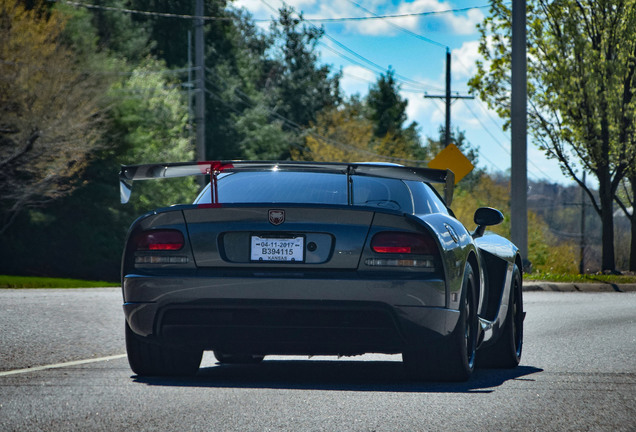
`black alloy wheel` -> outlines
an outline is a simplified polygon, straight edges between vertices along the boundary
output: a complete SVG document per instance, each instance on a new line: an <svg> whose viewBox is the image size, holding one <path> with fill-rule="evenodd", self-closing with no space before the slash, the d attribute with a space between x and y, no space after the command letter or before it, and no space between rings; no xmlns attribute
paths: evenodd
<svg viewBox="0 0 636 432"><path fill-rule="evenodd" d="M154 343L149 342L133 333L127 322L125 324L125 335L127 355L130 367L139 376L188 376L195 375L199 368L202 357L203 350L180 349L171 347L167 347Z"/></svg>
<svg viewBox="0 0 636 432"><path fill-rule="evenodd" d="M418 380L453 382L467 381L472 374L475 364L479 322L477 314L476 283L474 272L471 265L467 262L465 267L459 311L459 318L455 330L441 342L435 345L423 344L419 347L405 351L402 355L405 368L408 376L413 379Z"/></svg>

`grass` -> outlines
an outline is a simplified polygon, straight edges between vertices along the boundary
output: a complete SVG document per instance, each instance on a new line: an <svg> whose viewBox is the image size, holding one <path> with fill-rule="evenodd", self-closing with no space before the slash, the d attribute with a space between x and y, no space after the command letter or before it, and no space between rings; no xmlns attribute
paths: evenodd
<svg viewBox="0 0 636 432"><path fill-rule="evenodd" d="M19 276L0 275L0 288L82 288L105 287L116 287L121 285L118 283L99 281L88 281L75 279L55 278Z"/></svg>
<svg viewBox="0 0 636 432"><path fill-rule="evenodd" d="M636 283L636 274L630 274L617 275L611 274L586 274L582 275L578 274L564 274L544 272L535 272L537 273L524 274L524 280L529 281L541 281L579 283L608 283L615 284Z"/></svg>
<svg viewBox="0 0 636 432"><path fill-rule="evenodd" d="M105 287L119 287L119 283L100 281L90 281L74 279L19 276L0 275L0 289L5 288L82 288ZM561 274L545 272L536 272L531 274L524 274L524 280L529 281L541 281L573 283L612 283L617 284L632 283L636 283L636 274L626 275L588 274L583 275L575 274Z"/></svg>

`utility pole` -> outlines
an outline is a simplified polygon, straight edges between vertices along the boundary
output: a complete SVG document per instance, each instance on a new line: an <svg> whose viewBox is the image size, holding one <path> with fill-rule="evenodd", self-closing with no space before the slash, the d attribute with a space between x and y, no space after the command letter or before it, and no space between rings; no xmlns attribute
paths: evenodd
<svg viewBox="0 0 636 432"><path fill-rule="evenodd" d="M446 148L451 142L451 103L452 99L474 99L474 96L463 96L459 95L451 96L451 56L450 49L446 46L446 84L445 95L425 95L424 98L430 98L445 99L445 137L444 144Z"/></svg>
<svg viewBox="0 0 636 432"><path fill-rule="evenodd" d="M190 144L193 145L193 122L192 95L193 85L192 74L193 70L192 57L192 33L189 29L187 33L188 37L188 81L187 85L188 93L188 139Z"/></svg>
<svg viewBox="0 0 636 432"><path fill-rule="evenodd" d="M527 180L527 74L526 51L526 0L512 0L512 47L511 70L511 240L518 248L524 263L528 263L528 251Z"/></svg>
<svg viewBox="0 0 636 432"><path fill-rule="evenodd" d="M207 158L206 154L205 131L205 70L204 47L204 0L196 0L194 25L195 29L195 58L196 94L195 101L196 149L196 157L198 161L205 161Z"/></svg>

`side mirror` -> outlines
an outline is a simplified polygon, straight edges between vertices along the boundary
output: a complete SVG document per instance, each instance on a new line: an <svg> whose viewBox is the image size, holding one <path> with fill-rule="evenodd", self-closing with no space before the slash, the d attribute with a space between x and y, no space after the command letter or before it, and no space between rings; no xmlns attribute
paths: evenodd
<svg viewBox="0 0 636 432"><path fill-rule="evenodd" d="M474 215L474 222L478 225L473 234L473 238L477 238L483 236L486 227L496 225L500 223L504 220L503 214L498 210L493 208L487 207L483 207L478 209L477 209Z"/></svg>

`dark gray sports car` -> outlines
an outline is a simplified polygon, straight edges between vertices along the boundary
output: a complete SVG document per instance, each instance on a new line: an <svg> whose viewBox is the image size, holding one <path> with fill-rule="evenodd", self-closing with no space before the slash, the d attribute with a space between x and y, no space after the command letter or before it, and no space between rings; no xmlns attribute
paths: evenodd
<svg viewBox="0 0 636 432"><path fill-rule="evenodd" d="M450 211L454 181L452 172L385 164L233 161L123 166L120 175L122 202L129 198L133 181L199 174L210 175L210 182L192 204L159 209L141 216L130 227L121 264L127 352L131 369L138 375L185 375L197 373L204 350L212 350L220 363L258 363L271 354L352 356L367 353L401 353L406 370L412 378L445 381L467 381L475 366L511 368L519 364L523 338L522 265L517 248L507 239L484 230L504 220L498 209L480 208L475 213L475 231L468 231ZM436 182L445 187L443 199L433 186Z"/></svg>

